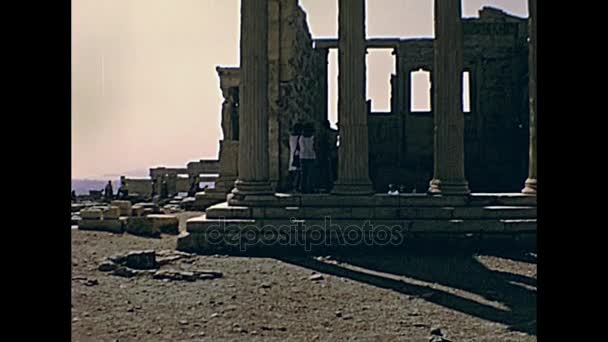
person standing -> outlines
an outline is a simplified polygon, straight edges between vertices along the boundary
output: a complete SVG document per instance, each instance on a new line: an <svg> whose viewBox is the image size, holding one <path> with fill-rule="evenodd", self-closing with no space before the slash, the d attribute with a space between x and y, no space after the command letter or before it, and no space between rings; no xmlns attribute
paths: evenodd
<svg viewBox="0 0 608 342"><path fill-rule="evenodd" d="M104 198L106 202L111 202L113 199L113 189L111 180L109 180L104 190Z"/></svg>
<svg viewBox="0 0 608 342"><path fill-rule="evenodd" d="M290 153L289 164L288 173L289 171L288 180L288 186L290 191L299 191L301 178L300 176L301 164L300 156L299 139L302 134L302 123L297 123L292 126L292 131L289 138Z"/></svg>
<svg viewBox="0 0 608 342"><path fill-rule="evenodd" d="M303 127L302 134L298 141L300 152L300 160L302 167L302 193L312 193L315 188L315 180L314 173L316 158L314 132L314 127L312 123L306 123Z"/></svg>

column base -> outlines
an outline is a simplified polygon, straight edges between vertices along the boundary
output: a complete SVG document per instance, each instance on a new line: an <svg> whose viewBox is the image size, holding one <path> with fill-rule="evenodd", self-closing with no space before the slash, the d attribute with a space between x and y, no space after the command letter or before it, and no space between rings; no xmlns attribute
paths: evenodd
<svg viewBox="0 0 608 342"><path fill-rule="evenodd" d="M526 194L535 195L537 192L537 179L533 178L527 178L525 182L525 187L522 191L522 193Z"/></svg>
<svg viewBox="0 0 608 342"><path fill-rule="evenodd" d="M375 193L372 186L371 182L365 181L358 183L353 182L351 183L342 183L338 181L334 185L331 194L340 195L370 195Z"/></svg>
<svg viewBox="0 0 608 342"><path fill-rule="evenodd" d="M471 193L466 180L460 181L452 181L450 182L446 181L442 181L438 179L432 179L430 182L430 186L427 192L431 194L444 195L467 195Z"/></svg>
<svg viewBox="0 0 608 342"><path fill-rule="evenodd" d="M243 199L247 196L254 196L273 195L274 192L269 181L251 181L237 180L235 182L235 186L231 193L233 194L235 199Z"/></svg>

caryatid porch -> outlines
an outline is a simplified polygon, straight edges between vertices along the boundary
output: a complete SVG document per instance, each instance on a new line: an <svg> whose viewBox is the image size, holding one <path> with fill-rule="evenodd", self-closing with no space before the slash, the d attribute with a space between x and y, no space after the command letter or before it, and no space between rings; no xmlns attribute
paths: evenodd
<svg viewBox="0 0 608 342"><path fill-rule="evenodd" d="M450 241L485 243L496 238L535 243L536 233L536 197L522 194L471 194L464 174L463 125L461 105L462 41L460 0L435 0L436 54L434 64L436 74L435 95L437 110L435 117L435 172L428 194L403 194L395 196L372 193L368 167L367 111L365 106L365 0L339 0L339 122L340 138L338 179L332 194L297 195L273 193L268 173L268 51L258 47L268 45L268 0L245 0L241 6L241 78L240 91L238 179L226 202L210 207L202 217L188 220L187 231L178 239L178 249L203 253L231 252L236 253L272 253L282 250L294 251L294 247L304 247L308 251L325 251L348 246L362 248L400 246L412 239L428 237L445 238ZM363 239L358 242L347 239L354 234Z"/></svg>

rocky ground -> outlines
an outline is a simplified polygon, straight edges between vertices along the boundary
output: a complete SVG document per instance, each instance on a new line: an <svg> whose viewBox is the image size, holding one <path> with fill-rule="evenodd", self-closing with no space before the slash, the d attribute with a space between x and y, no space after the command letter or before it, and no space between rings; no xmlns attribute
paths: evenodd
<svg viewBox="0 0 608 342"><path fill-rule="evenodd" d="M203 269L222 272L222 277L188 281L154 279L150 274L127 278L100 271L98 267L106 257L135 250L174 250L177 237L165 235L157 239L98 232L72 230L72 341L219 341L246 340L269 341L536 341L536 255L527 251L481 255L396 255L386 256L253 258L221 256L196 256L174 260L161 268L171 270L194 271ZM184 229L185 219L198 213L182 213L180 229Z"/></svg>

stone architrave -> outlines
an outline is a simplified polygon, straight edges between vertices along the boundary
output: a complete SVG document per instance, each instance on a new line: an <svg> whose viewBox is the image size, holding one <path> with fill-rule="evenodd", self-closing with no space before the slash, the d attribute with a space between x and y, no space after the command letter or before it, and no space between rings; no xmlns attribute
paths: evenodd
<svg viewBox="0 0 608 342"><path fill-rule="evenodd" d="M339 0L339 80L338 119L340 145L339 149L338 178L331 193L343 195L362 195L374 193L369 176L368 154L369 149L368 132L368 121L365 98L366 76L366 69L365 4L365 0Z"/></svg>
<svg viewBox="0 0 608 342"><path fill-rule="evenodd" d="M434 177L430 183L429 192L433 194L456 195L462 195L470 193L464 170L464 115L462 109L463 40L463 34L461 16L461 0L435 0L434 79L433 77L434 100Z"/></svg>
<svg viewBox="0 0 608 342"><path fill-rule="evenodd" d="M239 95L240 104L239 119L239 175L232 192L236 198L242 198L248 195L269 195L273 193L269 180L268 123L268 0L248 0L241 2L241 58L240 65L241 81Z"/></svg>
<svg viewBox="0 0 608 342"><path fill-rule="evenodd" d="M536 0L529 0L529 18L528 22L529 26L529 108L530 123L529 160L529 175L525 182L525 188L521 191L526 194L536 194L537 190L537 176L536 133L537 111L536 71L537 67L537 56L536 52L537 42L536 26L537 14L537 9Z"/></svg>

